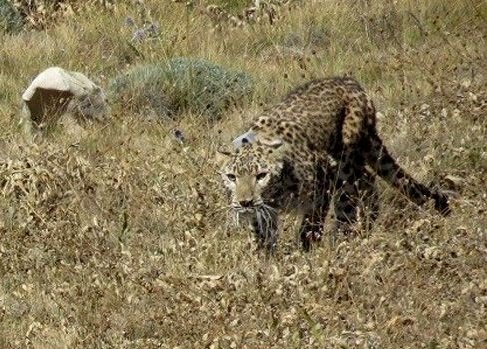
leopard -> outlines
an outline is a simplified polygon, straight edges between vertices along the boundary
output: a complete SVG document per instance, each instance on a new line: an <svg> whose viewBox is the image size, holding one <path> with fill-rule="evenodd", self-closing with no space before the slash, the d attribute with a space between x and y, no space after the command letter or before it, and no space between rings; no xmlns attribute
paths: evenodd
<svg viewBox="0 0 487 349"><path fill-rule="evenodd" d="M259 246L274 252L277 243L281 214L294 210L302 214L302 221L299 229L300 243L305 251L309 251L316 241L322 241L325 219L332 203L335 216L335 231L348 236L357 230L357 222L363 221L370 230L378 216L379 202L377 177L381 178L415 204L421 206L432 200L436 211L445 216L451 212L448 194L435 186L421 183L400 166L388 150L378 133L376 109L372 100L358 81L353 76L336 76L311 80L297 87L286 95L280 102L267 107L250 121L248 132L241 137L238 145L232 148L221 146L219 152L224 158L219 172L230 203L230 208L238 222L246 220L255 232Z"/></svg>

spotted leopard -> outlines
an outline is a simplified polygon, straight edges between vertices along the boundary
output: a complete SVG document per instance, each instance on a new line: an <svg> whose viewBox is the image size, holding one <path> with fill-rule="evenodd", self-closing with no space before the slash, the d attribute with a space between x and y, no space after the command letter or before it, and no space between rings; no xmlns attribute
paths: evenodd
<svg viewBox="0 0 487 349"><path fill-rule="evenodd" d="M305 250L309 249L313 241L321 239L324 221L332 200L334 205L337 230L347 233L353 230L356 222L360 220L373 223L378 214L378 200L376 183L376 174L419 206L432 199L436 210L445 215L449 213L448 197L442 192L420 183L399 166L386 148L378 134L376 126L376 111L373 103L358 82L350 77L336 77L310 81L291 92L279 103L265 110L254 119L246 136L240 138L237 149L220 152L226 155L225 163L220 172L231 201L231 207L239 219L249 219L261 245L271 250L276 248L279 212L288 209L297 209L303 213L303 219L300 229L300 239Z"/></svg>

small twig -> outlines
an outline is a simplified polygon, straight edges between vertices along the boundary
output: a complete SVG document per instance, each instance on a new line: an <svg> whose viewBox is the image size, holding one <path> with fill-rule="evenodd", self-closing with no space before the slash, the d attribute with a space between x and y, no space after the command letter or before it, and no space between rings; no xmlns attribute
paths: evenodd
<svg viewBox="0 0 487 349"><path fill-rule="evenodd" d="M429 34L428 33L424 28L422 24L418 18L410 11L407 11L407 14L415 20L416 25L420 31L422 36L425 37Z"/></svg>

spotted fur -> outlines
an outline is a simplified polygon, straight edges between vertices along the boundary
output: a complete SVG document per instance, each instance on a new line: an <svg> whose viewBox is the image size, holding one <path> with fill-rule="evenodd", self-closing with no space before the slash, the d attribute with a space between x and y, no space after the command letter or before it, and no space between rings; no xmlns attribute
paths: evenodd
<svg viewBox="0 0 487 349"><path fill-rule="evenodd" d="M325 216L333 199L338 231L351 232L355 223L360 219L373 223L378 213L378 199L375 181L376 174L399 190L416 204L421 205L430 199L434 200L435 208L444 215L449 212L448 198L443 194L418 182L402 169L391 156L378 135L376 127L376 113L374 105L357 81L349 77L337 77L308 82L291 92L279 103L261 113L252 123L250 131L255 135L255 141L244 144L234 152L226 153L229 157L221 171L223 182L230 195L232 208L239 218L245 217L249 219L262 245L273 250L277 239L277 213L283 209L297 209L302 211L303 217L300 234L303 247L309 250L312 240L320 240Z"/></svg>

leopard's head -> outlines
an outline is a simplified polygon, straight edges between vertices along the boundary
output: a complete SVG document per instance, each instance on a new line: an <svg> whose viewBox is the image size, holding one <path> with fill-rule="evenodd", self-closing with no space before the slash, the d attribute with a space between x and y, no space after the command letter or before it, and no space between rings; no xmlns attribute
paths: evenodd
<svg viewBox="0 0 487 349"><path fill-rule="evenodd" d="M237 213L244 213L255 212L270 205L275 188L274 187L279 180L284 166L283 153L285 146L281 140L259 140L252 143L248 143L244 144L239 148L233 151L219 151L226 156L225 162L220 172L224 185L228 191L231 202L231 208Z"/></svg>

